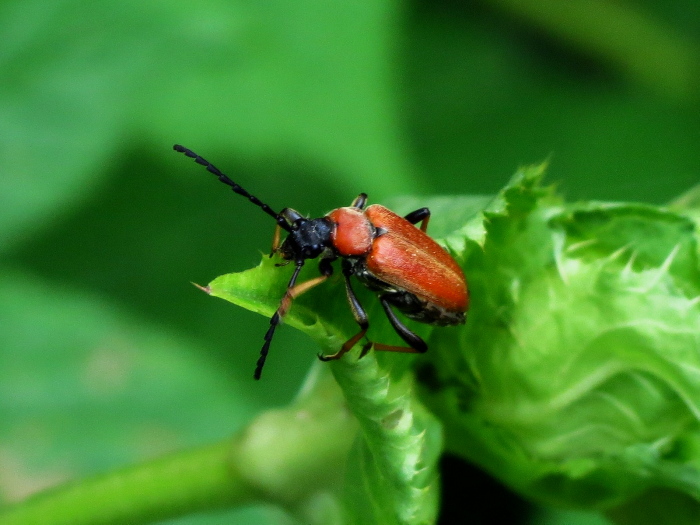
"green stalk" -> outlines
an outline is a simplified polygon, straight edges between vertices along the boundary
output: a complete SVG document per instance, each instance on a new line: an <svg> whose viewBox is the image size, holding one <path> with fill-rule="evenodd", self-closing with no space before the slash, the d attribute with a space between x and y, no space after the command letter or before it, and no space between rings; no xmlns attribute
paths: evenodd
<svg viewBox="0 0 700 525"><path fill-rule="evenodd" d="M52 525L140 524L188 513L247 503L253 500L255 493L229 459L235 448L234 441L229 440L209 446L180 453L96 477L68 484L37 495L10 508L0 515L1 525L53 524Z"/></svg>
<svg viewBox="0 0 700 525"><path fill-rule="evenodd" d="M95 525L124 524L136 525L199 512L241 506L256 501L280 505L293 514L301 515L306 523L327 523L324 513L336 506L334 499L325 497L337 489L343 479L346 459L357 430L357 421L347 412L341 392L328 371L321 375L316 368L296 401L288 408L266 411L234 437L219 443L175 454L121 470L67 484L39 494L12 506L0 510L0 525ZM319 509L319 501L330 502Z"/></svg>

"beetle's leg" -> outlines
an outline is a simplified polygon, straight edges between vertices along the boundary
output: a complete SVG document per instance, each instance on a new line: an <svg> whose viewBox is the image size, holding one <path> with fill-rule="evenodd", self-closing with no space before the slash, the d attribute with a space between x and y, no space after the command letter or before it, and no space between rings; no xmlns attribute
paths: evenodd
<svg viewBox="0 0 700 525"><path fill-rule="evenodd" d="M326 280L332 273L332 266L329 264L323 264L323 259L320 265L322 275L296 285L296 281L304 261L300 263L297 261L295 270L289 282L288 286L277 310L270 320L270 326L264 337L264 343L261 349L260 354L254 374L254 379L260 379L261 375L275 330L282 320L288 311L294 299L305 292Z"/></svg>
<svg viewBox="0 0 700 525"><path fill-rule="evenodd" d="M369 323L367 315L364 309L357 298L352 288L350 280L351 272L344 269L344 273L346 292L347 298L354 318L360 327L360 331L343 344L340 350L334 354L328 355L318 354L319 360L328 361L338 359L352 348L364 337L369 327ZM363 349L363 354L366 353Z"/></svg>
<svg viewBox="0 0 700 525"><path fill-rule="evenodd" d="M273 257L275 253L279 250L280 242L281 228L279 224L277 224L274 231L271 250L269 257Z"/></svg>
<svg viewBox="0 0 700 525"><path fill-rule="evenodd" d="M367 194L363 193L360 193L357 198L355 198L351 204L351 207L357 208L361 210L365 208L367 199Z"/></svg>
<svg viewBox="0 0 700 525"><path fill-rule="evenodd" d="M391 308L391 307L385 296L380 296L379 299L392 326L396 332L409 346L405 347L388 345L377 343L370 345L366 345L363 349L361 356L365 355L371 347L378 351L385 351L409 353L423 353L427 351L427 345L424 340L414 333L409 330L398 318Z"/></svg>
<svg viewBox="0 0 700 525"><path fill-rule="evenodd" d="M413 224L421 223L420 229L424 232L426 232L430 217L431 214L429 208L424 207L407 214L404 218L408 221Z"/></svg>

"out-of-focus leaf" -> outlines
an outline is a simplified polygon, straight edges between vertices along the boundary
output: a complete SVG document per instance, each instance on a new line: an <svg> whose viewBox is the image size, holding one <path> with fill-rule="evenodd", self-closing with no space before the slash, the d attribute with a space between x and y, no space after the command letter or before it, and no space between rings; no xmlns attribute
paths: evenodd
<svg viewBox="0 0 700 525"><path fill-rule="evenodd" d="M176 26L171 25L160 44L180 50L161 54L168 62L161 76L153 77L146 87L151 104L140 109L137 117L163 140L170 141L176 132L180 141L196 149L204 141L222 150L234 148L243 158L285 155L298 159L306 159L334 176L342 175L349 192L386 193L395 189L397 179L410 191L420 184L407 160L397 121L397 102L391 95L397 73L392 58L399 25L399 4L388 1L346 4L328 4L318 0L303 0L299 2L236 3L223 10L217 5L199 7L195 21L188 10L184 10ZM162 89L162 80L170 75L182 76L182 80L165 93Z"/></svg>
<svg viewBox="0 0 700 525"><path fill-rule="evenodd" d="M234 146L240 158L278 157L292 153L304 162L351 178L367 192L388 191L398 178L406 188L417 186L395 125L395 104L390 87L395 73L389 64L396 29L395 4L387 1L341 6L310 0L295 3L247 4L241 2L201 4L194 10L184 4L146 4L128 1L116 9L110 4L82 5L59 0L49 7L36 0L5 2L0 7L0 40L6 43L0 56L0 75L4 79L0 92L0 153L4 161L0 187L4 205L0 207L0 247L26 238L34 228L89 196L107 170L99 169L124 148L124 130L142 127L163 149L177 140L196 146L215 143L220 151Z"/></svg>
<svg viewBox="0 0 700 525"><path fill-rule="evenodd" d="M172 451L221 439L250 419L256 408L248 389L234 383L196 345L153 326L149 327L109 303L65 287L38 283L33 276L4 269L0 285L0 345L0 500L5 503L18 500L40 489L157 456ZM255 510L261 521L265 522L260 510Z"/></svg>

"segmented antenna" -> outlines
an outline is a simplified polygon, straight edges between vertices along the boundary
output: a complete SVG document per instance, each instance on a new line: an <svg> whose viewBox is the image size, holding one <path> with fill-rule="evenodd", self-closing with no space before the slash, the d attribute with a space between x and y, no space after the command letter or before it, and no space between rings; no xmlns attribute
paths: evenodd
<svg viewBox="0 0 700 525"><path fill-rule="evenodd" d="M191 150L179 144L174 144L173 149L195 160L195 162L205 167L208 171L216 176L223 183L231 187L234 192L246 198L251 202L259 207L269 215L273 217L281 228L287 231L291 231L291 228L284 218L259 199L249 193L223 173L211 163Z"/></svg>

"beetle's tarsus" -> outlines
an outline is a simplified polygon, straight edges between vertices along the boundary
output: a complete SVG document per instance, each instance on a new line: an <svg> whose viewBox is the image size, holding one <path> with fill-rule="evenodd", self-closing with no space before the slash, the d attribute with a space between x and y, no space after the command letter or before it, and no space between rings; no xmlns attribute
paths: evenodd
<svg viewBox="0 0 700 525"><path fill-rule="evenodd" d="M374 343L370 341L368 341L363 347L358 359L362 359L371 350L374 345Z"/></svg>

